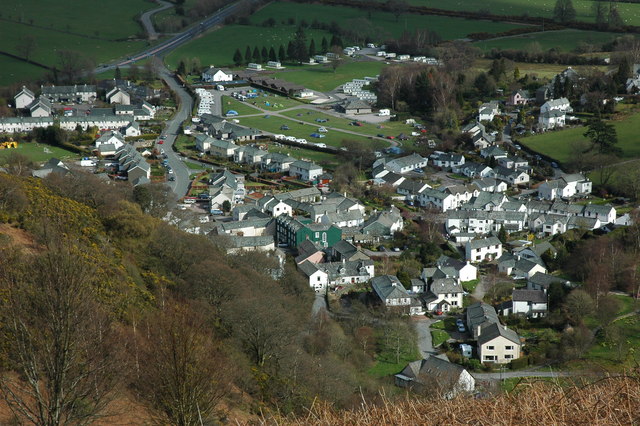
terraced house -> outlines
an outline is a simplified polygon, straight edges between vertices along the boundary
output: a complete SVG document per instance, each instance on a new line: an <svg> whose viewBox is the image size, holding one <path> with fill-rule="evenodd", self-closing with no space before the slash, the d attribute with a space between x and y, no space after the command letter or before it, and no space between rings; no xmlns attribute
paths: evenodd
<svg viewBox="0 0 640 426"><path fill-rule="evenodd" d="M333 225L328 225L311 222L309 219L298 219L285 215L277 216L276 223L276 236L278 242L292 248L297 248L304 240L309 240L316 243L325 248L330 247L342 239L342 233L341 229Z"/></svg>

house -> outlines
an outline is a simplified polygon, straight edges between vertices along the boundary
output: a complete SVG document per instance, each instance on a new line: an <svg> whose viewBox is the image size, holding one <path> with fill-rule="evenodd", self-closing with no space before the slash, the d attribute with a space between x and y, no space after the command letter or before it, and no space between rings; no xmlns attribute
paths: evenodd
<svg viewBox="0 0 640 426"><path fill-rule="evenodd" d="M482 122L483 121L493 121L494 117L500 114L499 101L492 101L487 103L482 104L479 108L478 121Z"/></svg>
<svg viewBox="0 0 640 426"><path fill-rule="evenodd" d="M458 207L455 196L449 193L430 188L424 188L418 193L416 198L421 206L433 208L443 212L454 209Z"/></svg>
<svg viewBox="0 0 640 426"><path fill-rule="evenodd" d="M477 346L478 356L481 362L490 362L499 364L508 363L515 359L519 358L521 354L521 343L520 338L516 332L497 322L495 322L480 328L479 334L477 338Z"/></svg>
<svg viewBox="0 0 640 426"><path fill-rule="evenodd" d="M514 289L512 293L512 306L511 313L524 315L530 318L537 318L546 316L548 309L548 300L547 293L543 290Z"/></svg>
<svg viewBox="0 0 640 426"><path fill-rule="evenodd" d="M127 137L136 137L141 135L142 133L140 129L139 123L135 122L137 121L133 121L129 123L123 128L124 135Z"/></svg>
<svg viewBox="0 0 640 426"><path fill-rule="evenodd" d="M467 242L465 246L466 256L466 260L467 260L473 263L481 262L487 260L492 260L498 258L502 255L502 244L497 237L490 237L488 238L474 240Z"/></svg>
<svg viewBox="0 0 640 426"><path fill-rule="evenodd" d="M394 376L396 386L411 389L420 392L428 392L447 399L451 399L461 393L470 393L474 391L475 387L475 380L464 367L450 362L437 356L429 356L428 358L411 362L399 373Z"/></svg>
<svg viewBox="0 0 640 426"><path fill-rule="evenodd" d="M107 103L114 104L127 105L131 105L131 96L128 92L121 88L116 86L108 92L106 93L106 97Z"/></svg>
<svg viewBox="0 0 640 426"><path fill-rule="evenodd" d="M375 276L374 269L374 264L372 260L366 260L348 261L321 263L313 263L306 261L299 265L298 269L308 277L310 287L314 289L317 293L330 289L334 289L338 286L367 282Z"/></svg>
<svg viewBox="0 0 640 426"><path fill-rule="evenodd" d="M238 221L224 222L217 225L214 231L219 235L252 236L258 236L269 235L273 236L274 229L273 228L273 218L256 218L258 219L253 219Z"/></svg>
<svg viewBox="0 0 640 426"><path fill-rule="evenodd" d="M511 92L510 96L509 96L507 101L507 105L511 106L526 105L529 99L529 92L525 90L518 89Z"/></svg>
<svg viewBox="0 0 640 426"><path fill-rule="evenodd" d="M204 83L216 83L233 81L233 73L227 69L216 68L212 65L201 73L201 77Z"/></svg>
<svg viewBox="0 0 640 426"><path fill-rule="evenodd" d="M257 201L256 206L263 212L268 213L274 217L277 217L281 215L285 215L292 216L293 210L291 206L285 202L273 196L266 196Z"/></svg>
<svg viewBox="0 0 640 426"><path fill-rule="evenodd" d="M385 168L393 173L404 174L415 170L419 170L427 166L427 159L417 154L411 154L411 155L391 160L385 163Z"/></svg>
<svg viewBox="0 0 640 426"><path fill-rule="evenodd" d="M227 158L227 159L233 157L234 152L240 147L233 142L228 140L212 139L210 142L209 151L211 155L218 157Z"/></svg>
<svg viewBox="0 0 640 426"><path fill-rule="evenodd" d="M272 236L229 236L225 238L225 246L227 254L236 254L245 251L256 251L263 252L275 250L274 240Z"/></svg>
<svg viewBox="0 0 640 426"><path fill-rule="evenodd" d="M476 340L480 334L482 327L495 323L499 323L498 315L493 307L485 303L477 302L467 307L465 316L467 327L473 339Z"/></svg>
<svg viewBox="0 0 640 426"><path fill-rule="evenodd" d="M299 265L307 261L315 264L324 262L325 258L325 254L322 249L320 245L309 240L305 240L297 247L298 255L295 259L296 264Z"/></svg>
<svg viewBox="0 0 640 426"><path fill-rule="evenodd" d="M269 153L268 152L257 147L245 145L243 145L234 151L234 162L239 164L243 163L251 165L261 164L262 158Z"/></svg>
<svg viewBox="0 0 640 426"><path fill-rule="evenodd" d="M48 117L52 116L52 106L50 102L46 97L40 96L38 99L33 101L28 107L31 117Z"/></svg>
<svg viewBox="0 0 640 426"><path fill-rule="evenodd" d="M291 165L298 160L285 154L275 153L269 153L262 157L261 162L261 167L266 170L277 173L282 173L288 171Z"/></svg>
<svg viewBox="0 0 640 426"><path fill-rule="evenodd" d="M282 244L286 244L289 248L296 248L305 240L319 243L324 248L330 247L342 239L342 233L341 229L333 225L329 225L313 223L307 219L297 219L287 215L279 215L276 220L276 231L277 241Z"/></svg>
<svg viewBox="0 0 640 426"><path fill-rule="evenodd" d="M495 178L506 182L514 186L526 184L531 180L527 172L519 169L509 169L505 167L500 166L496 166L493 170Z"/></svg>
<svg viewBox="0 0 640 426"><path fill-rule="evenodd" d="M102 134L95 142L95 147L99 148L103 145L112 145L115 150L119 149L121 147L126 143L124 138L119 132L115 131L107 131Z"/></svg>
<svg viewBox="0 0 640 426"><path fill-rule="evenodd" d="M528 279L537 273L546 273L547 271L546 267L539 263L527 259L515 257L508 253L504 253L498 260L498 268L499 272L512 276L516 279Z"/></svg>
<svg viewBox="0 0 640 426"><path fill-rule="evenodd" d="M344 260L349 261L364 260L368 260L370 256L368 256L361 251L355 246L349 242L345 240L341 240L335 244L329 249L329 253L332 261L340 261Z"/></svg>
<svg viewBox="0 0 640 426"><path fill-rule="evenodd" d="M300 180L310 182L315 181L323 172L322 167L310 161L301 160L297 160L290 164L289 169L289 175L298 177Z"/></svg>
<svg viewBox="0 0 640 426"><path fill-rule="evenodd" d="M484 125L478 121L467 124L467 125L463 127L462 132L470 137L473 144L476 149L485 149L495 143L495 137L487 133Z"/></svg>
<svg viewBox="0 0 640 426"><path fill-rule="evenodd" d="M505 157L501 157L497 159L497 163L501 166L508 169L528 169L528 161L520 157L506 156Z"/></svg>
<svg viewBox="0 0 640 426"><path fill-rule="evenodd" d="M542 199L554 201L557 198L568 198L577 195L586 195L591 193L592 189L592 182L581 174L572 174L568 175L565 175L559 179L543 182L538 188L538 197Z"/></svg>
<svg viewBox="0 0 640 426"><path fill-rule="evenodd" d="M447 153L436 151L428 157L432 160L432 166L443 168L449 168L461 166L465 163L465 157L460 154L451 153Z"/></svg>
<svg viewBox="0 0 640 426"><path fill-rule="evenodd" d="M415 180L409 179L405 179L401 184L397 186L396 190L398 194L405 195L407 200L415 200L420 192L428 188L431 188L431 186L423 182Z"/></svg>
<svg viewBox="0 0 640 426"><path fill-rule="evenodd" d="M44 178L53 173L58 175L63 176L70 172L69 167L60 160L56 158L50 158L40 169L32 171L32 177Z"/></svg>
<svg viewBox="0 0 640 426"><path fill-rule="evenodd" d="M390 275L377 276L371 280L371 286L374 293L387 308L402 307L402 308L411 309L413 303L415 303L415 299L410 295L396 276Z"/></svg>
<svg viewBox="0 0 640 426"><path fill-rule="evenodd" d="M557 128L561 128L565 126L566 122L566 112L555 110L549 111L541 112L538 122L541 129L546 130Z"/></svg>
<svg viewBox="0 0 640 426"><path fill-rule="evenodd" d="M387 210L372 214L369 219L365 221L360 230L361 233L365 235L370 235L377 238L388 238L392 236L403 229L404 223L402 216L398 208L393 206L388 210Z"/></svg>
<svg viewBox="0 0 640 426"><path fill-rule="evenodd" d="M94 102L97 98L96 86L84 84L85 85L63 86L42 86L41 89L42 96L48 98L50 102Z"/></svg>
<svg viewBox="0 0 640 426"><path fill-rule="evenodd" d="M454 272L453 277L457 279L460 283L475 280L477 279L477 268L468 261L463 261L459 260L443 255L436 262L437 266L441 268L451 268Z"/></svg>
<svg viewBox="0 0 640 426"><path fill-rule="evenodd" d="M26 108L31 105L36 98L34 93L30 90L24 86L23 86L21 90L14 97L14 103L16 109L22 109Z"/></svg>
<svg viewBox="0 0 640 426"><path fill-rule="evenodd" d="M427 311L448 312L453 309L461 309L463 306L463 295L464 291L458 280L451 278L435 278L429 286L429 292L424 297L424 301Z"/></svg>
<svg viewBox="0 0 640 426"><path fill-rule="evenodd" d="M460 166L453 168L454 172L462 174L467 177L472 178L496 177L493 169L487 165L474 162L466 162Z"/></svg>
<svg viewBox="0 0 640 426"><path fill-rule="evenodd" d="M569 113L574 112L570 105L569 99L563 97L563 98L556 99L550 100L544 103L540 108L541 114L552 111L560 111L565 113Z"/></svg>
<svg viewBox="0 0 640 426"><path fill-rule="evenodd" d="M492 178L486 177L488 178L484 178L473 180L471 184L476 186L480 191L485 192L503 193L509 188L506 182Z"/></svg>
<svg viewBox="0 0 640 426"><path fill-rule="evenodd" d="M367 114L371 114L372 110L371 106L366 102L356 98L349 98L339 107L343 113L348 115Z"/></svg>
<svg viewBox="0 0 640 426"><path fill-rule="evenodd" d="M547 292L552 284L560 284L566 287L570 286L571 283L568 280L548 274L544 273L536 273L527 280L527 290L542 290Z"/></svg>
<svg viewBox="0 0 640 426"><path fill-rule="evenodd" d="M491 158L498 159L503 157L507 157L507 152L496 146L491 146L486 148L485 148L480 151L480 156L483 158Z"/></svg>

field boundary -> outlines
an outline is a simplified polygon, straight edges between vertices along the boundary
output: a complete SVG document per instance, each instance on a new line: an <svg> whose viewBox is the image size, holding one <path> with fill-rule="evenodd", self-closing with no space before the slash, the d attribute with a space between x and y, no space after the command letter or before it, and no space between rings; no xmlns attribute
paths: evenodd
<svg viewBox="0 0 640 426"><path fill-rule="evenodd" d="M0 51L0 55L6 56L35 66L48 70L54 69L50 67L41 63L26 59L10 53L4 51Z"/></svg>

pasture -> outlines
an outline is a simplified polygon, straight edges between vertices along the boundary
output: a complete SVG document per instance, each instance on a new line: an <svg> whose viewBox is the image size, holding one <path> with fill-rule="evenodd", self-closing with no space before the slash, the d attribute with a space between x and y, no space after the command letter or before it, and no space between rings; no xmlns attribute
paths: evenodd
<svg viewBox="0 0 640 426"><path fill-rule="evenodd" d="M334 21L343 28L356 30L364 36L370 36L374 40L380 41L391 36L398 37L405 31L413 31L419 29L424 29L437 32L444 40L462 38L470 33L481 32L496 33L519 27L517 24L436 16L408 14L404 14L398 19L391 13L379 11L364 12L360 9L343 6L332 6L304 3L274 2L256 12L250 19L251 23L258 25L270 18L274 19L278 26L287 26L290 18L297 24L305 20L308 24L313 20L329 24ZM295 25L290 27L294 29Z"/></svg>
<svg viewBox="0 0 640 426"><path fill-rule="evenodd" d="M463 11L470 11L474 12L485 11L498 15L502 15L519 16L526 15L534 17L538 17L552 18L555 5L555 0L455 0L446 2L442 2L437 0L407 0L410 4L418 6L423 6L448 10ZM627 25L640 25L640 4L635 3L617 3L618 10ZM590 22L594 22L595 18L593 11L593 0L574 0L573 4L577 14L576 20Z"/></svg>
<svg viewBox="0 0 640 426"><path fill-rule="evenodd" d="M0 56L0 82L0 86L7 86L17 82L26 82L26 81L38 79L44 75L47 71L47 70L13 58L5 56Z"/></svg>
<svg viewBox="0 0 640 426"><path fill-rule="evenodd" d="M544 51L554 48L567 52L572 51L582 44L601 45L608 42L622 34L616 33L590 31L586 31L571 29L566 30L531 33L476 42L474 45L485 52L495 48L500 49L529 50L534 47L538 48Z"/></svg>
<svg viewBox="0 0 640 426"><path fill-rule="evenodd" d="M548 78L550 79L567 68L567 65L559 64L529 63L515 62L513 64L518 67L521 76L527 74L531 76L534 75L540 78ZM490 59L477 59L473 65L473 69L480 71L486 71L490 69L492 62ZM579 73L587 72L595 69L604 72L608 71L608 66L587 66L575 65L571 67Z"/></svg>
<svg viewBox="0 0 640 426"><path fill-rule="evenodd" d="M573 154L573 150L576 145L589 140L582 135L586 132L586 127L581 126L563 130L546 132L542 134L526 137L518 140L519 142L535 151L553 158L561 162L565 162L569 160ZM615 126L618 138L618 142L617 146L622 149L622 158L640 158L640 144L637 143L637 134L640 127L640 113L636 112L610 122Z"/></svg>

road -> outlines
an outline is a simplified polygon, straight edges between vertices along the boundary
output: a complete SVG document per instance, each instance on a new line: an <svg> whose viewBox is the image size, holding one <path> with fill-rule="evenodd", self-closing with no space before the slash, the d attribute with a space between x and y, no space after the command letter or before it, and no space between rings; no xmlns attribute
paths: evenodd
<svg viewBox="0 0 640 426"><path fill-rule="evenodd" d="M328 312L325 295L323 294L316 294L314 302L312 306L312 317L315 318L320 314L323 312Z"/></svg>
<svg viewBox="0 0 640 426"><path fill-rule="evenodd" d="M472 372L471 375L477 380L498 380L510 378L539 377L542 378L550 378L567 377L579 375L581 374L579 373L564 371L549 371L527 370L520 371L511 371L488 373L478 373Z"/></svg>
<svg viewBox="0 0 640 426"><path fill-rule="evenodd" d="M137 62L153 56L162 56L173 50L213 27L224 23L225 19L239 11L243 7L250 7L246 4L241 2L236 2L222 8L212 15L198 23L193 25L188 29L175 35L169 39L148 48L143 51L128 57L126 60L118 61L100 66L93 71L97 74L120 67L125 67Z"/></svg>
<svg viewBox="0 0 640 426"><path fill-rule="evenodd" d="M161 11L165 10L174 6L172 3L167 2L163 0L156 0L161 6L155 9L150 10L141 15L141 22L147 33L149 40L155 40L159 37L152 22L151 17L155 14Z"/></svg>
<svg viewBox="0 0 640 426"><path fill-rule="evenodd" d="M430 331L430 327L436 320L425 318L418 319L413 319L414 326L416 330L418 341L418 347L420 351L422 358L426 358L429 356L438 354L433 348L431 332Z"/></svg>
<svg viewBox="0 0 640 426"><path fill-rule="evenodd" d="M176 112L172 118L166 122L164 133L166 137L162 145L157 145L158 148L163 148L169 164L174 172L175 181L167 183L179 199L187 193L190 184L189 171L182 158L173 149L178 130L182 122L189 118L193 107L193 100L190 95L174 77L164 65L159 71L160 76L164 80L171 90L177 94L180 100L178 108Z"/></svg>

